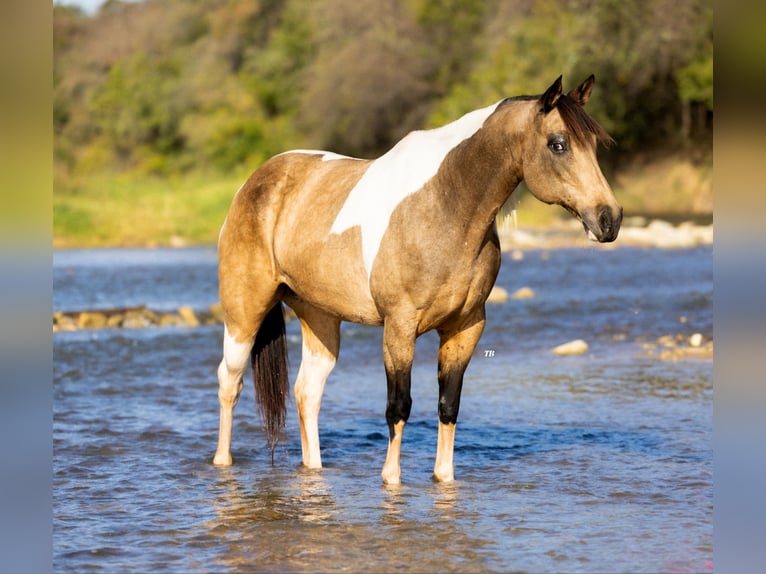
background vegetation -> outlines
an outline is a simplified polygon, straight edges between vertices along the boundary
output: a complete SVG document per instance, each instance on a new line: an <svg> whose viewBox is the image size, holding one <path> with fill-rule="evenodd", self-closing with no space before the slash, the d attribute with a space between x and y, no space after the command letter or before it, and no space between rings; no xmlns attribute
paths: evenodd
<svg viewBox="0 0 766 574"><path fill-rule="evenodd" d="M147 0L134 4L109 0L94 17L60 5L54 8L54 241L57 246L214 242L229 203L242 180L265 159L286 149L314 147L362 157L376 157L412 129L439 125L506 96L541 93L560 73L569 87L595 72L598 84L588 108L619 143L615 148L601 152L602 165L629 213L686 215L712 213L713 14L711 0L196 0Z"/></svg>

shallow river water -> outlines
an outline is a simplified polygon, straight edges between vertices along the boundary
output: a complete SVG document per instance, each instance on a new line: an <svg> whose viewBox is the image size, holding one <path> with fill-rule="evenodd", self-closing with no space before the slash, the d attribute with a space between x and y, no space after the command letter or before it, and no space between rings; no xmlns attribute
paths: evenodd
<svg viewBox="0 0 766 574"><path fill-rule="evenodd" d="M413 377L413 410L404 434L401 487L384 487L379 476L388 443L380 329L343 324L340 359L327 384L320 421L324 470L310 472L300 466L300 443L294 404L289 407L286 437L277 447L273 463L255 407L250 375L235 413L232 468L213 467L218 421L216 369L222 347L222 326L55 332L53 429L54 569L58 572L390 572L695 572L712 570L712 359L664 360L648 354L642 344L670 334L713 336L712 247L681 250L638 248L529 250L520 262L505 254L498 284L510 291L531 287L536 297L488 306L488 325L467 372L456 439L454 484L435 484L431 479L436 442L436 336L428 333L419 339ZM54 253L54 308L61 311L146 305L154 310L187 305L203 309L217 300L216 258L213 248L198 249L62 251ZM583 356L555 356L549 349L579 337L591 346ZM291 378L297 374L300 346L299 326L288 322Z"/></svg>

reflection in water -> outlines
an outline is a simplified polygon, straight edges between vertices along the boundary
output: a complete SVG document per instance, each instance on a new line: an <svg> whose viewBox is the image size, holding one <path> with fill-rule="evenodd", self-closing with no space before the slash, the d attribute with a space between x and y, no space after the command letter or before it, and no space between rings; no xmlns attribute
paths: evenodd
<svg viewBox="0 0 766 574"><path fill-rule="evenodd" d="M394 526L402 524L406 519L404 515L406 500L402 492L405 487L401 484L395 484L391 485L387 484L383 486L383 494L380 505L381 515L381 522L386 525L392 525Z"/></svg>
<svg viewBox="0 0 766 574"><path fill-rule="evenodd" d="M331 486L324 480L321 471L310 470L301 468L291 474L272 473L256 481L254 486L247 488L242 483L240 473L229 467L217 469L219 473L218 483L210 487L215 493L214 504L217 520L207 525L215 529L221 524L235 525L247 528L257 523L284 520L296 520L311 524L329 524L338 512Z"/></svg>
<svg viewBox="0 0 766 574"><path fill-rule="evenodd" d="M434 490L434 507L435 511L444 512L447 517L446 511L454 511L457 507L458 482L452 482L448 483L436 483Z"/></svg>
<svg viewBox="0 0 766 574"><path fill-rule="evenodd" d="M305 522L315 524L329 524L338 513L331 487L324 479L321 471L300 468L293 480L293 489L300 494L292 498L291 502L301 505L302 510L298 518Z"/></svg>
<svg viewBox="0 0 766 574"><path fill-rule="evenodd" d="M204 524L208 534L217 540L216 565L235 571L239 569L251 570L258 565L272 567L276 564L288 565L298 570L315 570L315 561L321 561L326 554L333 554L333 544L325 537L330 528L339 526L335 518L339 512L333 493L333 488L325 479L321 471L302 469L272 469L253 481L249 470L234 467L216 469L217 481L211 487L215 517Z"/></svg>

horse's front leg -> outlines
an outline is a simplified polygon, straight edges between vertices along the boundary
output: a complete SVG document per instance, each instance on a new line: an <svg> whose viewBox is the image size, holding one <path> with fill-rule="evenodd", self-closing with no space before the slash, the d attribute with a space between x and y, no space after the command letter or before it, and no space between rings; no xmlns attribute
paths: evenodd
<svg viewBox="0 0 766 574"><path fill-rule="evenodd" d="M438 363L438 372L439 394L438 413L439 417L436 458L434 468L434 480L444 482L454 480L454 466L453 462L454 440L464 373L483 330L485 322L483 306L481 310L462 330L454 331L450 330L440 331L440 345Z"/></svg>
<svg viewBox="0 0 766 574"><path fill-rule="evenodd" d="M386 319L384 323L383 350L384 361L387 379L387 397L386 418L389 429L389 441L387 454L381 475L385 484L400 484L401 477L400 458L403 430L410 414L412 402L410 391L411 377L411 370L414 356L415 342L415 335L414 328L409 328L394 321Z"/></svg>

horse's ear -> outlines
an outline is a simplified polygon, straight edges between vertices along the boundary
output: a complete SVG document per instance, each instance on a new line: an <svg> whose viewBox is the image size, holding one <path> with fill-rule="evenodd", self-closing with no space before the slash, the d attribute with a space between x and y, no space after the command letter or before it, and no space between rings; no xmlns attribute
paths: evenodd
<svg viewBox="0 0 766 574"><path fill-rule="evenodd" d="M592 73L581 85L571 90L567 95L582 106L589 100L595 80L595 77Z"/></svg>
<svg viewBox="0 0 766 574"><path fill-rule="evenodd" d="M562 93L562 76L559 76L540 98L544 113L550 112L556 105Z"/></svg>

